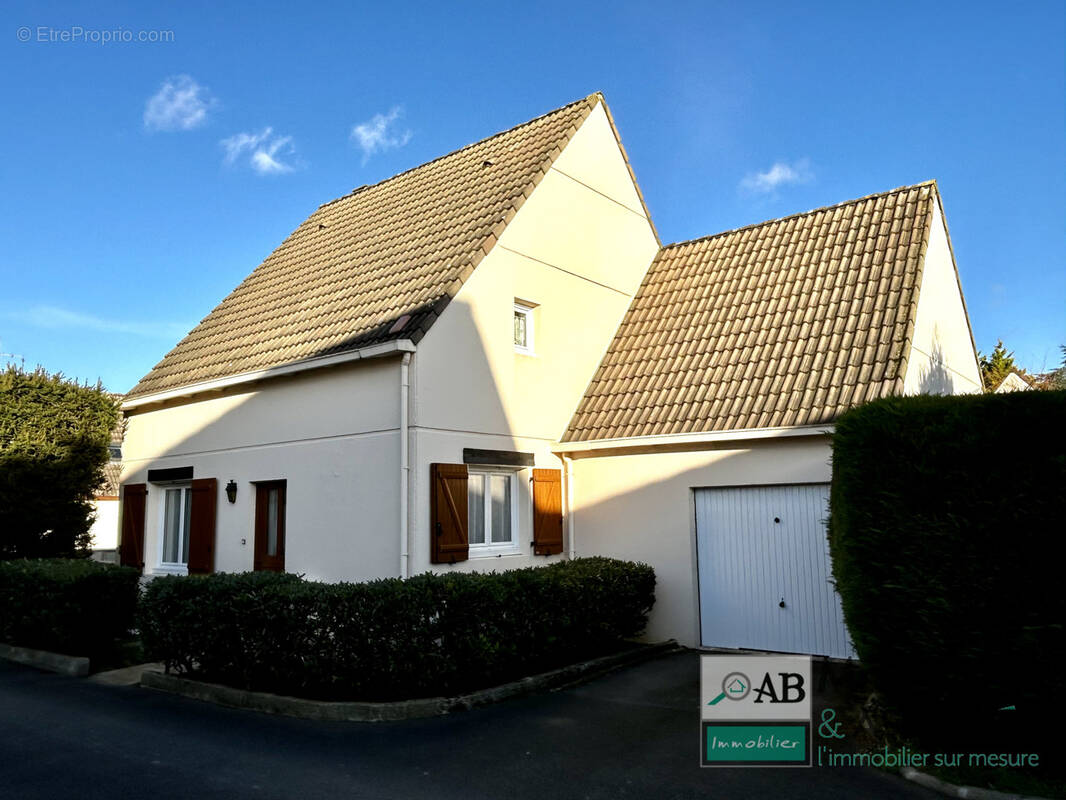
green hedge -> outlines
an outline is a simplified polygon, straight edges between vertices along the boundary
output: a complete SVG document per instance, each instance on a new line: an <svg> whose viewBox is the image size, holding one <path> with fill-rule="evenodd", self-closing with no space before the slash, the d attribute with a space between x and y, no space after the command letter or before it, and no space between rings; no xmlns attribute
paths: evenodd
<svg viewBox="0 0 1066 800"><path fill-rule="evenodd" d="M149 655L174 671L241 688L316 698L378 700L453 694L501 683L577 660L607 653L641 633L654 600L655 573L650 566L601 558L590 558L500 573L425 574L406 580L386 579L365 583L318 584L287 574L252 573L158 578L149 584L142 599L140 617L142 640Z"/></svg>
<svg viewBox="0 0 1066 800"><path fill-rule="evenodd" d="M108 654L117 640L127 637L133 623L139 588L140 572L135 569L103 564L86 559L46 559L42 560L16 560L0 562L0 642L66 654L92 657Z"/></svg>
<svg viewBox="0 0 1066 800"><path fill-rule="evenodd" d="M829 537L834 576L857 653L880 691L913 730L949 732L955 738L987 729L1000 707L1015 705L1019 712L1012 719L1034 719L1061 710L1066 683L1061 665L1066 617L1061 551L1066 509L1066 392L1024 392L1004 395L890 398L851 410L838 420L833 438L833 475Z"/></svg>
<svg viewBox="0 0 1066 800"><path fill-rule="evenodd" d="M120 413L114 399L99 386L83 385L39 368L30 371L10 366L0 371L0 559L75 557L87 555L92 541L91 532L94 492L101 486L109 456L108 445Z"/></svg>

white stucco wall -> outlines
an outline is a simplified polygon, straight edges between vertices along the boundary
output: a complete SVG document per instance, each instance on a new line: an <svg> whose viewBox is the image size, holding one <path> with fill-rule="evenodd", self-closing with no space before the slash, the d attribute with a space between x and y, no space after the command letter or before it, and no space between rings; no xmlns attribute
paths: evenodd
<svg viewBox="0 0 1066 800"><path fill-rule="evenodd" d="M411 462L409 539L412 574L431 569L497 569L547 563L551 558L532 556L528 469L519 473L521 556L470 560L454 567L429 564L429 472L431 463L463 463L463 448L533 452L536 466L559 469L562 464L549 448L562 434L659 246L601 104L591 114L485 258L422 341L412 361ZM513 305L516 299L534 304L534 356L516 353L513 341Z"/></svg>
<svg viewBox="0 0 1066 800"><path fill-rule="evenodd" d="M934 203L933 217L922 278L911 349L904 386L905 394L956 394L982 392L983 388L958 279L952 257L946 227L939 203Z"/></svg>
<svg viewBox="0 0 1066 800"><path fill-rule="evenodd" d="M826 482L830 479L830 451L827 436L812 436L721 445L719 449L682 452L667 452L576 458L573 463L574 528L577 556L600 555L648 563L657 571L656 603L650 617L646 637L651 640L675 639L684 646L699 646L695 524L693 488Z"/></svg>
<svg viewBox="0 0 1066 800"><path fill-rule="evenodd" d="M216 571L240 571L253 569L254 481L287 480L286 570L322 580L357 580L395 574L399 556L397 525L399 508L399 367L397 359L370 360L272 381L246 391L130 416L124 446L122 483L146 482L147 470L192 466L195 478L217 478L219 486L216 535ZM162 487L149 485L146 518L145 555L146 573L159 564ZM239 485L236 504L229 504L222 488L232 479Z"/></svg>
<svg viewBox="0 0 1066 800"><path fill-rule="evenodd" d="M96 516L90 531L92 538L91 549L96 550L115 550L118 546L119 501L115 499L106 499L98 498L93 501Z"/></svg>

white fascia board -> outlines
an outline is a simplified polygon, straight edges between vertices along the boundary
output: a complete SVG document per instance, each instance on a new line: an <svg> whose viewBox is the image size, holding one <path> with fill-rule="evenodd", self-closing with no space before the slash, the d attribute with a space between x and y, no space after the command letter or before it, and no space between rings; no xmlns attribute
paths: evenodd
<svg viewBox="0 0 1066 800"><path fill-rule="evenodd" d="M130 410L142 406L220 389L270 378L362 360L404 353L414 353L416 349L415 345L410 339L401 339L373 345L338 354L311 358L291 363L181 387L132 399L121 404L121 410Z"/></svg>
<svg viewBox="0 0 1066 800"><path fill-rule="evenodd" d="M706 444L730 441L785 438L789 437L827 435L832 433L835 428L832 424L718 431L689 434L675 434L607 439L588 441L560 443L553 445L552 452L561 454L643 447L665 447L695 444Z"/></svg>

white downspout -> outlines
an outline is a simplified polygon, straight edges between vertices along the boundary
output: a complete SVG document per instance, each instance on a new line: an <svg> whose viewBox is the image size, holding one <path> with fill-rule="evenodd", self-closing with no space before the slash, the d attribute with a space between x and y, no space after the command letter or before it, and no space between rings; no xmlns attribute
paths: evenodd
<svg viewBox="0 0 1066 800"><path fill-rule="evenodd" d="M399 577L404 578L409 577L408 493L410 466L409 461L409 370L411 353L403 353L400 368L400 491L399 537L400 551Z"/></svg>
<svg viewBox="0 0 1066 800"><path fill-rule="evenodd" d="M565 498L567 529L567 537L569 545L568 555L569 561L576 558L576 525L574 517L573 488L573 477L572 460L570 456L563 455L565 485L566 487Z"/></svg>

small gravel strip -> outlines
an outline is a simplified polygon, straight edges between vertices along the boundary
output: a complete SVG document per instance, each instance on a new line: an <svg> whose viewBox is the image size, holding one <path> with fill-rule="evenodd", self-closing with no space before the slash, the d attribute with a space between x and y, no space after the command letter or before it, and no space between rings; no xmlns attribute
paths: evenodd
<svg viewBox="0 0 1066 800"><path fill-rule="evenodd" d="M144 671L140 680L141 686L231 707L316 720L366 722L393 721L432 717L492 704L514 697L552 689L589 679L622 666L642 661L681 649L674 640L641 646L608 656L524 678L514 682L452 698L425 698L383 703L319 701L244 690L194 680L153 670Z"/></svg>

